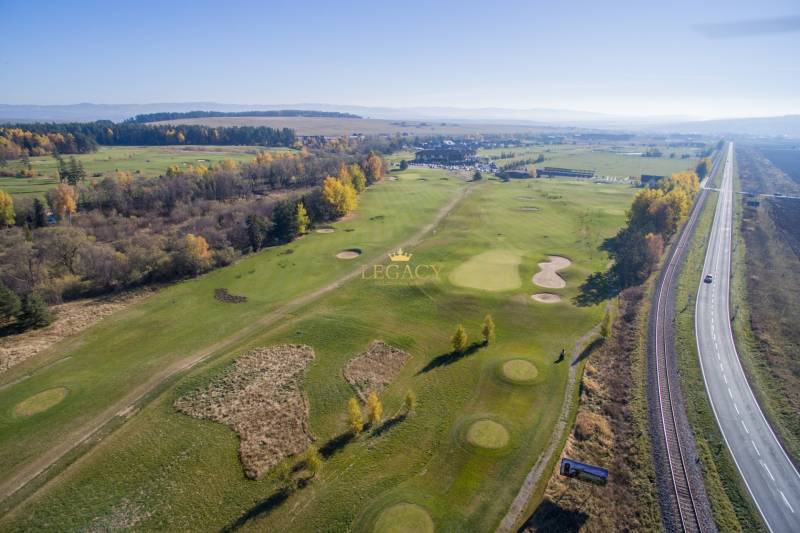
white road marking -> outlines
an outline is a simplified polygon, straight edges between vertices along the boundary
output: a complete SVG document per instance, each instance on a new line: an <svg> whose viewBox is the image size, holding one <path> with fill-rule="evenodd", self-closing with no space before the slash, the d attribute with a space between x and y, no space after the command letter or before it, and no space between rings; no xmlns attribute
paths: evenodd
<svg viewBox="0 0 800 533"><path fill-rule="evenodd" d="M728 390L729 395L731 398L732 400L733 398L733 396L731 391L729 387L728 386L727 392Z"/></svg>
<svg viewBox="0 0 800 533"><path fill-rule="evenodd" d="M737 415L741 415L740 414L738 407L736 403L733 404L736 411Z"/></svg>
<svg viewBox="0 0 800 533"><path fill-rule="evenodd" d="M754 441L752 439L751 442L758 456L760 457L761 455Z"/></svg>
<svg viewBox="0 0 800 533"><path fill-rule="evenodd" d="M720 361L720 368L723 373L724 371L724 367L722 363Z"/></svg>
<svg viewBox="0 0 800 533"><path fill-rule="evenodd" d="M772 481L773 481L774 483L775 479L768 468L764 461L760 461L760 462L762 466L768 474Z"/></svg>
<svg viewBox="0 0 800 533"><path fill-rule="evenodd" d="M723 372L723 378L726 384L728 383L728 381L726 376ZM722 364L719 365L722 367Z"/></svg>
<svg viewBox="0 0 800 533"><path fill-rule="evenodd" d="M748 434L750 433L749 430L745 424L743 420L741 420L741 424L743 427L746 433Z"/></svg>
<svg viewBox="0 0 800 533"><path fill-rule="evenodd" d="M793 514L794 514L794 510L788 501L784 494L780 489L779 492L780 493L783 500L786 505L790 510L792 513Z"/></svg>

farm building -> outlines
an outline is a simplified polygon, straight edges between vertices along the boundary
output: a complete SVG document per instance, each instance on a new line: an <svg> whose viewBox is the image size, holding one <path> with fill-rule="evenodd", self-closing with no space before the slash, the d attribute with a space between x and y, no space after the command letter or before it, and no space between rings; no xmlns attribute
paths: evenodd
<svg viewBox="0 0 800 533"><path fill-rule="evenodd" d="M544 176L551 177L562 177L585 178L592 178L596 175L594 170L587 170L573 169L554 167L545 167L542 169L537 169L536 173L536 177L540 177Z"/></svg>
<svg viewBox="0 0 800 533"><path fill-rule="evenodd" d="M435 148L418 150L415 155L415 163L421 163L456 164L471 161L475 159L475 150L467 148L457 147L459 148Z"/></svg>

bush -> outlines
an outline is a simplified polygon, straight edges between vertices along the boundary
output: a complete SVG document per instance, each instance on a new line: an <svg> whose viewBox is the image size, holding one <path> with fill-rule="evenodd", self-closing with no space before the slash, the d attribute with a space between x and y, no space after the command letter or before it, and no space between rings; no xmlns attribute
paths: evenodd
<svg viewBox="0 0 800 533"><path fill-rule="evenodd" d="M53 320L53 316L44 301L39 295L32 293L23 298L19 314L17 318L20 326L24 329L32 329L39 328L49 325Z"/></svg>

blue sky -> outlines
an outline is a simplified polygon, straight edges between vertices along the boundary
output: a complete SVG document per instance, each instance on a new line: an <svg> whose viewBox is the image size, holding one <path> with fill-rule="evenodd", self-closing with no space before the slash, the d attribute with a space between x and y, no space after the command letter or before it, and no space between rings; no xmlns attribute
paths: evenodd
<svg viewBox="0 0 800 533"><path fill-rule="evenodd" d="M800 113L800 30L768 33L734 31L733 37L710 37L696 26L800 15L798 1L723 2L575 1L412 2L230 1L33 1L0 0L0 103L35 104L207 101L248 104L284 104L314 102L396 107L421 106L561 108L631 115L742 116Z"/></svg>

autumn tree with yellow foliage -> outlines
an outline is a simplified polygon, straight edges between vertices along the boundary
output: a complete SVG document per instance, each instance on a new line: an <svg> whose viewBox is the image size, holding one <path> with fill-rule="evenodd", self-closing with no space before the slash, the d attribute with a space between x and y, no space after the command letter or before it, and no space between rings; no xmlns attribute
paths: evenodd
<svg viewBox="0 0 800 533"><path fill-rule="evenodd" d="M66 184L61 183L56 187L52 197L53 208L58 218L63 220L65 218L70 219L72 214L73 214L77 211L76 193L74 188Z"/></svg>
<svg viewBox="0 0 800 533"><path fill-rule="evenodd" d="M348 402L348 424L352 433L355 435L359 435L363 430L364 423L363 414L358 399L353 396Z"/></svg>
<svg viewBox="0 0 800 533"><path fill-rule="evenodd" d="M369 395L366 402L368 415L372 427L376 427L382 420L383 408L382 404L377 394L373 390Z"/></svg>
<svg viewBox="0 0 800 533"><path fill-rule="evenodd" d="M15 212L12 198L10 194L0 189L0 226L12 226L15 222Z"/></svg>
<svg viewBox="0 0 800 533"><path fill-rule="evenodd" d="M357 206L357 194L355 188L350 183L344 183L335 177L327 176L323 183L323 195L325 199L337 216L343 216L348 214L354 210Z"/></svg>
<svg viewBox="0 0 800 533"><path fill-rule="evenodd" d="M668 241L677 231L681 223L688 215L694 197L699 190L699 180L697 174L691 170L677 173L660 181L657 187L644 189L635 196L628 214L627 225L609 242L611 255L615 262L612 271L615 275L617 283L622 287L640 284L645 280L659 260Z"/></svg>

